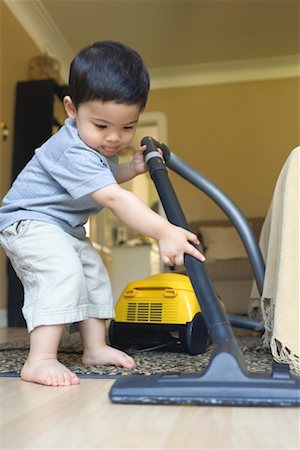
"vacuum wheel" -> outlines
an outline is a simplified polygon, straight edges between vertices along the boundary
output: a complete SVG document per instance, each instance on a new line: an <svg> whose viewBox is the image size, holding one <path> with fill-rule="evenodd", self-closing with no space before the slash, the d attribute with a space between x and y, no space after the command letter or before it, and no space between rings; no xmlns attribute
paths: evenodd
<svg viewBox="0 0 300 450"><path fill-rule="evenodd" d="M183 343L185 347L186 352L190 355L196 355L204 352L207 348L209 344L210 339L205 322L201 313L197 313L194 317L192 321L187 324L184 331L181 337Z"/></svg>

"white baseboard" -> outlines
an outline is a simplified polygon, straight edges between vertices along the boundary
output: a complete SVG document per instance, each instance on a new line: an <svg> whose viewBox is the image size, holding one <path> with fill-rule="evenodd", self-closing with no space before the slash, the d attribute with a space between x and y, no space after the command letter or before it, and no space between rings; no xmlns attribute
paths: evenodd
<svg viewBox="0 0 300 450"><path fill-rule="evenodd" d="M3 327L1 328L7 327L7 309L0 309L0 328Z"/></svg>

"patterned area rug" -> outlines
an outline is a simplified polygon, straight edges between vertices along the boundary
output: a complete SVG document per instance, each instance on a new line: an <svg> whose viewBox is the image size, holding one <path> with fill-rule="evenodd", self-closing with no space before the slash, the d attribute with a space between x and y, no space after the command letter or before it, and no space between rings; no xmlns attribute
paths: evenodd
<svg viewBox="0 0 300 450"><path fill-rule="evenodd" d="M129 352L134 358L136 362L136 368L132 369L125 369L112 366L86 366L81 363L81 352L82 350L79 337L72 334L66 338L64 338L60 347L59 360L81 378L115 378L119 376L125 375L180 374L200 372L208 365L213 347L208 347L207 351L203 354L192 356L185 353L161 351L138 352L133 349ZM253 336L238 337L238 342L244 356L246 365L249 372L256 373L270 373L272 369L272 365L273 359L270 351L262 346L261 337ZM28 341L17 341L5 343L0 345L0 377L19 376L22 367L25 361L28 351Z"/></svg>

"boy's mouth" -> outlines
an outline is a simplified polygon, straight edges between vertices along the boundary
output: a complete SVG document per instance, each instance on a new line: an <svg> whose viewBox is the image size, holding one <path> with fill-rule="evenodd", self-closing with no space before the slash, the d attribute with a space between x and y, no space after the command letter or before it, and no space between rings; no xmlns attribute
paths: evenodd
<svg viewBox="0 0 300 450"><path fill-rule="evenodd" d="M114 154L118 151L118 147L111 147L107 146L103 146L101 147L104 152L107 153Z"/></svg>

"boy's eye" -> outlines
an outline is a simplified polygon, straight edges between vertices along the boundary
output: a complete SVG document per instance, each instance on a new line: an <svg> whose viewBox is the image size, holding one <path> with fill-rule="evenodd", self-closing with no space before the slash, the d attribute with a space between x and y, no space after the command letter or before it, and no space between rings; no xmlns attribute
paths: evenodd
<svg viewBox="0 0 300 450"><path fill-rule="evenodd" d="M96 124L95 125L96 127L101 129L105 129L108 127L106 125Z"/></svg>
<svg viewBox="0 0 300 450"><path fill-rule="evenodd" d="M124 129L127 130L131 130L135 127L131 126L125 126Z"/></svg>

